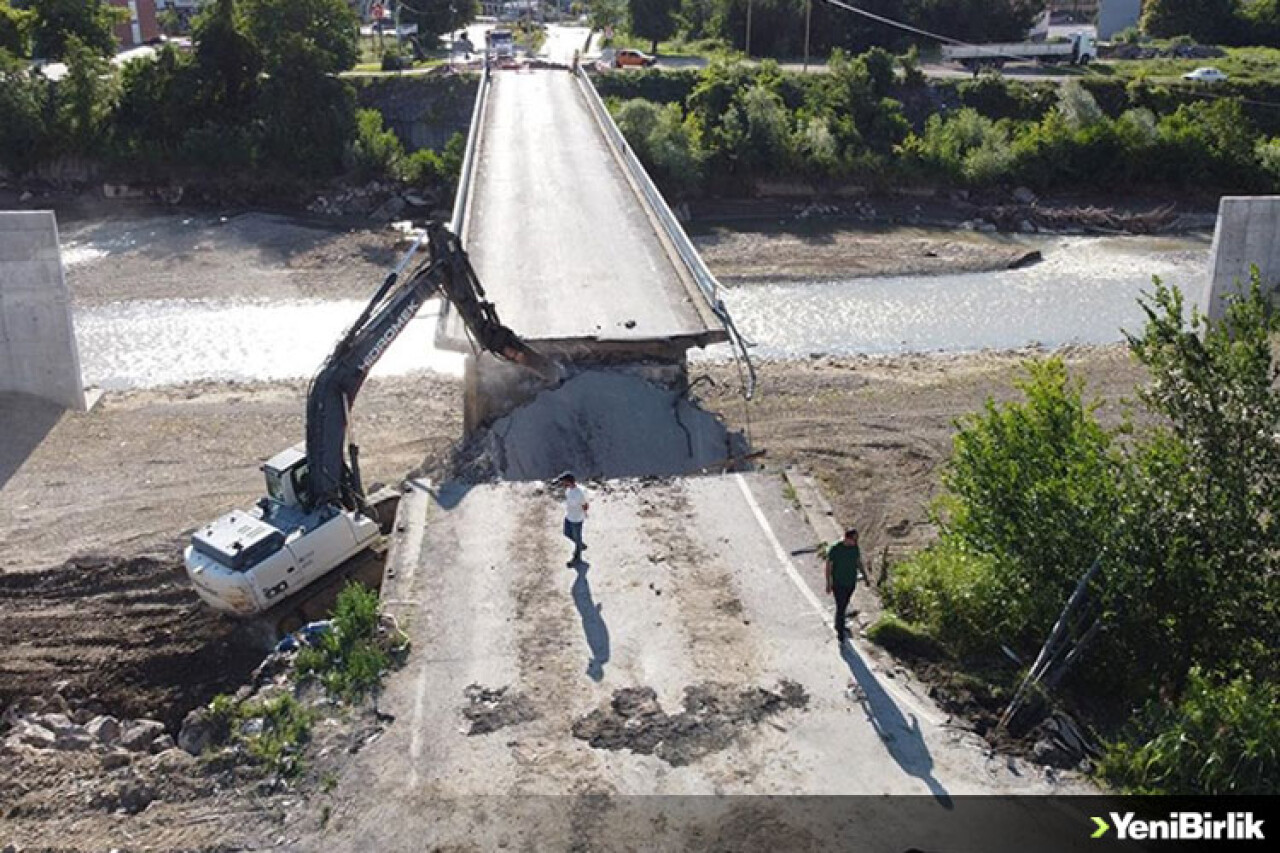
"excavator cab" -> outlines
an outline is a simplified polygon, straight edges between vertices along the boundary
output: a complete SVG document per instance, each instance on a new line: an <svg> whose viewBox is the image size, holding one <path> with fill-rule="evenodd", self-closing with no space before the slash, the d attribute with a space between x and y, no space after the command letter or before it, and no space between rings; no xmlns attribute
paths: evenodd
<svg viewBox="0 0 1280 853"><path fill-rule="evenodd" d="M264 474L269 501L285 506L298 508L305 511L311 504L309 468L304 445L298 444L273 456L261 468Z"/></svg>

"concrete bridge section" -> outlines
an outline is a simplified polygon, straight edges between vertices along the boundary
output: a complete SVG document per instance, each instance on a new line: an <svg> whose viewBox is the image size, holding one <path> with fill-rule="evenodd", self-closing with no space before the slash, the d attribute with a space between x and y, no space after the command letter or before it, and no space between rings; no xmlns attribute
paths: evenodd
<svg viewBox="0 0 1280 853"><path fill-rule="evenodd" d="M688 239L654 206L666 204L641 185L648 180L636 163L627 163L609 119L591 100L596 97L587 80L561 69L494 73L481 84L453 225L463 240L489 299L496 304L503 322L544 352L578 362L654 361L682 371L686 349L729 340L729 334L675 241ZM500 415L520 377L483 357L468 370L467 424L471 426ZM436 345L471 352L462 323L453 312L445 311L438 330Z"/></svg>
<svg viewBox="0 0 1280 853"><path fill-rule="evenodd" d="M1221 319L1225 311L1224 297L1246 290L1250 285L1251 265L1258 268L1264 292L1274 295L1280 282L1280 196L1239 196L1221 198L1211 253L1211 265L1205 290L1200 302L1201 309L1213 320Z"/></svg>
<svg viewBox="0 0 1280 853"><path fill-rule="evenodd" d="M56 221L53 211L0 211L0 391L20 392L43 398L75 410L85 410L86 402L72 317L70 296L63 274Z"/></svg>

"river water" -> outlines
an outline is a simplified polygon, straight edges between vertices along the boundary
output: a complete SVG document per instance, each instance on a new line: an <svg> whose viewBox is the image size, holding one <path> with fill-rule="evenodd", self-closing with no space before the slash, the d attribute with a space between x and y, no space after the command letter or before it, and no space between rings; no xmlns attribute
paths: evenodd
<svg viewBox="0 0 1280 853"><path fill-rule="evenodd" d="M1155 275L1180 287L1194 303L1206 276L1210 236L1184 235L1176 237L1025 237L1018 240L1043 252L1044 261L1023 269L986 273L931 276L854 278L821 282L750 284L723 289L723 298L742 333L757 345L752 353L767 357L1009 349L1030 345L1100 344L1123 340L1122 329L1140 330L1143 317L1136 301ZM359 300L297 301L141 300L76 308L75 319L85 384L111 389L165 386L207 380L248 382L300 378L312 376L344 329L364 306ZM438 303L432 302L412 321L375 368L374 375L399 375L423 368L461 376L462 356L432 346ZM64 261L68 266L98 261L102 252L91 244L65 246ZM727 350L715 348L695 358L726 358Z"/></svg>

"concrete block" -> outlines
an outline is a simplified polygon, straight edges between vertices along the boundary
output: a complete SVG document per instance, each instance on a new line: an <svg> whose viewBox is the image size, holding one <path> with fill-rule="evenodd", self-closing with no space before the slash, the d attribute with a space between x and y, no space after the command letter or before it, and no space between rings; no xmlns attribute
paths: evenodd
<svg viewBox="0 0 1280 853"><path fill-rule="evenodd" d="M82 412L86 407L69 292L62 268L56 220L52 211L0 211L0 390L30 394Z"/></svg>
<svg viewBox="0 0 1280 853"><path fill-rule="evenodd" d="M1224 313L1224 296L1241 292L1249 286L1251 265L1258 267L1265 293L1274 293L1280 280L1280 196L1243 196L1221 198L1212 247L1209 273L1205 290L1199 304L1201 309L1212 319L1220 319Z"/></svg>

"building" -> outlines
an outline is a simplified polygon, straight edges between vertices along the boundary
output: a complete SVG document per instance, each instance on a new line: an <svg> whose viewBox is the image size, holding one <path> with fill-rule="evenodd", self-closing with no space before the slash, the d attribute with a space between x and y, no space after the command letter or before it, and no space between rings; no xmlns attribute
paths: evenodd
<svg viewBox="0 0 1280 853"><path fill-rule="evenodd" d="M1056 26L1074 24L1092 24L1096 26L1098 39L1109 39L1119 32L1138 25L1143 0L1049 0L1048 10L1052 24Z"/></svg>
<svg viewBox="0 0 1280 853"><path fill-rule="evenodd" d="M129 20L116 26L115 31L117 39L124 49L135 47L159 38L160 32L157 17L156 0L109 0L110 5L127 10L129 14Z"/></svg>
<svg viewBox="0 0 1280 853"><path fill-rule="evenodd" d="M1100 4L1097 20L1098 36L1102 39L1110 39L1123 30L1137 26L1141 15L1142 0L1106 0Z"/></svg>

